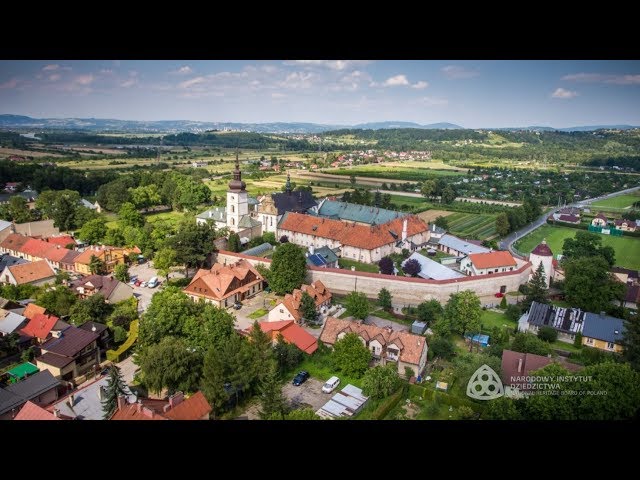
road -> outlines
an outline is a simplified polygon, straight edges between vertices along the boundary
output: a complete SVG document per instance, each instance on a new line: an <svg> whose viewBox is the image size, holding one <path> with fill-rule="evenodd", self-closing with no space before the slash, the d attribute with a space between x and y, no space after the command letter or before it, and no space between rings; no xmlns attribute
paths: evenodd
<svg viewBox="0 0 640 480"><path fill-rule="evenodd" d="M513 249L513 244L517 239L521 238L546 223L546 219L557 210L554 210L541 215L538 219L519 230L510 234L500 242L500 249L504 250L507 249L515 256L519 256ZM575 207L589 205L594 202L633 192L640 189L640 187L633 187L631 188L615 192L591 199L575 202L565 206L568 207Z"/></svg>

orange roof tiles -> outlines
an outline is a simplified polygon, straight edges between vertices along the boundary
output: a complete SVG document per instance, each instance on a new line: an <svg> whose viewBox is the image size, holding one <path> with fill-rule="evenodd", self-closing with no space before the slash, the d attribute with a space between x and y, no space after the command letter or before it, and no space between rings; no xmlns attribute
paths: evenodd
<svg viewBox="0 0 640 480"><path fill-rule="evenodd" d="M55 276L55 272L53 270L45 260L40 260L35 262L9 266L7 267L15 279L18 285L20 285L32 282L46 279Z"/></svg>
<svg viewBox="0 0 640 480"><path fill-rule="evenodd" d="M389 331L388 329L372 325L366 325L353 321L328 317L325 322L323 330L320 336L320 341L332 345L337 341L337 337L342 332L353 332L366 339L377 340L383 345L389 346L394 343L400 350L400 354L399 359L404 362L418 365L422 354L427 345L424 337L410 333L406 331Z"/></svg>
<svg viewBox="0 0 640 480"><path fill-rule="evenodd" d="M10 234L0 243L0 247L7 249L17 251L31 238L29 237L14 233Z"/></svg>
<svg viewBox="0 0 640 480"><path fill-rule="evenodd" d="M282 334L283 338L287 343L291 343L307 354L311 354L317 350L318 346L316 338L311 335L298 325L292 320L287 320L283 321L269 322L265 321L258 324L265 333L270 333L274 341L277 337L278 333Z"/></svg>
<svg viewBox="0 0 640 480"><path fill-rule="evenodd" d="M263 278L257 270L247 260L240 260L232 264L224 265L217 263L209 270L200 268L190 283L183 291L190 294L221 300L246 287L254 282L263 280Z"/></svg>
<svg viewBox="0 0 640 480"><path fill-rule="evenodd" d="M184 400L163 414L168 420L198 420L210 413L212 409L202 392L199 391L187 399Z"/></svg>
<svg viewBox="0 0 640 480"><path fill-rule="evenodd" d="M123 252L125 251L121 248L106 246L102 246L100 247L88 247L85 251L81 253L75 258L74 262L82 264L89 265L91 260L92 255L102 259L104 257L105 253L109 251Z"/></svg>
<svg viewBox="0 0 640 480"><path fill-rule="evenodd" d="M36 314L33 317L21 331L22 334L42 339L46 339L51 330L59 319L59 318L53 315Z"/></svg>
<svg viewBox="0 0 640 480"><path fill-rule="evenodd" d="M22 315L27 318L31 320L36 314L45 314L46 310L44 307L39 306L34 303L29 303L31 304L28 304L24 311Z"/></svg>
<svg viewBox="0 0 640 480"><path fill-rule="evenodd" d="M481 269L511 266L517 266L516 261L508 251L493 251L493 252L470 254L469 257L476 269Z"/></svg>
<svg viewBox="0 0 640 480"><path fill-rule="evenodd" d="M317 280L310 285L303 284L300 289L294 289L292 294L286 294L284 298L281 302L298 322L301 318L300 308L303 292L307 292L315 301L316 307L318 307L327 301L331 299L332 295L331 293L320 280Z"/></svg>
<svg viewBox="0 0 640 480"><path fill-rule="evenodd" d="M167 420L167 419L147 407L145 407L141 404L134 403L132 404L128 404L121 408L117 409L110 419L111 420Z"/></svg>
<svg viewBox="0 0 640 480"><path fill-rule="evenodd" d="M279 229L338 241L345 245L369 250L400 241L402 237L403 221L407 219L407 236L410 237L420 233L428 231L428 225L417 216L411 215L394 219L384 224L373 226L358 225L354 223L291 212L287 212L278 226Z"/></svg>
<svg viewBox="0 0 640 480"><path fill-rule="evenodd" d="M45 253L52 249L56 249L56 246L42 240L31 238L20 248L21 252L34 257L40 258L44 258Z"/></svg>
<svg viewBox="0 0 640 480"><path fill-rule="evenodd" d="M60 262L71 250L58 246L54 246L54 248L44 253L44 258L53 262Z"/></svg>
<svg viewBox="0 0 640 480"><path fill-rule="evenodd" d="M51 413L32 402L31 401L27 401L19 412L13 420L61 420Z"/></svg>
<svg viewBox="0 0 640 480"><path fill-rule="evenodd" d="M75 241L73 237L68 235L61 235L63 236L59 236L49 237L45 239L46 242L51 243L55 245L59 245L61 247L65 247L70 244L74 244L75 246Z"/></svg>

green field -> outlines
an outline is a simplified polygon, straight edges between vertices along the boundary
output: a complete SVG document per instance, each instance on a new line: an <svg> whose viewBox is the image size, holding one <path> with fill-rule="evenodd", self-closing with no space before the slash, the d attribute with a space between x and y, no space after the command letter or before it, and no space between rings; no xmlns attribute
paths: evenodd
<svg viewBox="0 0 640 480"><path fill-rule="evenodd" d="M562 248L565 238L574 237L578 230L570 228L545 225L516 242L515 247L521 252L527 254L545 238L554 255L562 253ZM613 237L609 235L600 235L603 245L609 245L613 247L615 251L616 265L619 266L632 269L640 269L640 238L637 238L625 236L621 237Z"/></svg>
<svg viewBox="0 0 640 480"><path fill-rule="evenodd" d="M390 166L386 164L362 166L348 168L340 168L336 170L326 170L326 172L334 175L357 176L390 179L410 181L414 182L421 181L437 176L458 176L465 175L467 171L456 171L449 169L438 170L427 167L423 168L415 167L410 167Z"/></svg>
<svg viewBox="0 0 640 480"><path fill-rule="evenodd" d="M592 207L599 208L606 208L625 209L632 206L636 202L640 202L640 194L626 194L599 201L592 204Z"/></svg>
<svg viewBox="0 0 640 480"><path fill-rule="evenodd" d="M379 273L379 268L377 264L369 264L343 258L339 258L338 263L340 268L349 269L353 266L356 271L360 271L374 273Z"/></svg>
<svg viewBox="0 0 640 480"><path fill-rule="evenodd" d="M446 217L449 227L449 231L453 234L458 236L483 240L488 238L496 234L495 226L496 214L491 214L456 213Z"/></svg>
<svg viewBox="0 0 640 480"><path fill-rule="evenodd" d="M497 312L489 310L482 311L481 321L483 333L489 334L494 327L502 328L506 326L507 327L514 328L517 323L510 320L502 313Z"/></svg>

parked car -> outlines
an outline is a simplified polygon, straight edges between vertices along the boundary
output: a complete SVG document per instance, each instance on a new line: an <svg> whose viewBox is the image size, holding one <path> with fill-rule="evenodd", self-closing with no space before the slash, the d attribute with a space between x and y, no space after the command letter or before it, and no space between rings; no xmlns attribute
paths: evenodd
<svg viewBox="0 0 640 480"><path fill-rule="evenodd" d="M327 393L331 393L340 383L340 379L335 376L331 376L333 377L329 378L322 388L322 392Z"/></svg>
<svg viewBox="0 0 640 480"><path fill-rule="evenodd" d="M503 293L499 292L498 291L495 295L496 298L501 298L505 295Z"/></svg>
<svg viewBox="0 0 640 480"><path fill-rule="evenodd" d="M137 287L139 287L142 283L142 281L138 280L133 284Z"/></svg>
<svg viewBox="0 0 640 480"><path fill-rule="evenodd" d="M155 288L158 284L158 278L154 276L149 281L147 286L150 288Z"/></svg>
<svg viewBox="0 0 640 480"><path fill-rule="evenodd" d="M292 382L294 386L299 386L306 381L309 377L310 376L308 372L304 371L300 371L294 378Z"/></svg>
<svg viewBox="0 0 640 480"><path fill-rule="evenodd" d="M235 304L234 302L233 308L237 310L241 309L242 305L240 302L236 302Z"/></svg>
<svg viewBox="0 0 640 480"><path fill-rule="evenodd" d="M145 281L141 283L140 286L142 288L146 288L148 286L148 282L146 281Z"/></svg>
<svg viewBox="0 0 640 480"><path fill-rule="evenodd" d="M135 284L138 279L137 275L134 275L130 277L129 285L135 285Z"/></svg>

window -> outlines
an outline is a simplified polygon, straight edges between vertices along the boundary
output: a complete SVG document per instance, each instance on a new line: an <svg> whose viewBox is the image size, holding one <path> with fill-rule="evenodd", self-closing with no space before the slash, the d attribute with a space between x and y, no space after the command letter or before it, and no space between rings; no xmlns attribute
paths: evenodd
<svg viewBox="0 0 640 480"><path fill-rule="evenodd" d="M605 347L609 350L613 350L614 348L614 343L610 342L607 342L607 347Z"/></svg>
<svg viewBox="0 0 640 480"><path fill-rule="evenodd" d="M280 310L280 313L284 313L284 311L282 308L278 310Z"/></svg>
<svg viewBox="0 0 640 480"><path fill-rule="evenodd" d="M234 218L231 218L231 225L235 225L234 220Z"/></svg>
<svg viewBox="0 0 640 480"><path fill-rule="evenodd" d="M589 345L593 345L594 343L594 342L593 338L587 338L586 340L586 344Z"/></svg>
<svg viewBox="0 0 640 480"><path fill-rule="evenodd" d="M235 206L233 205L231 205L231 212L234 213L235 213Z"/></svg>

